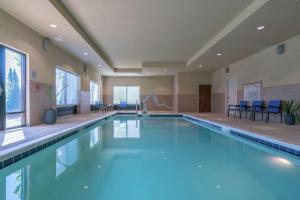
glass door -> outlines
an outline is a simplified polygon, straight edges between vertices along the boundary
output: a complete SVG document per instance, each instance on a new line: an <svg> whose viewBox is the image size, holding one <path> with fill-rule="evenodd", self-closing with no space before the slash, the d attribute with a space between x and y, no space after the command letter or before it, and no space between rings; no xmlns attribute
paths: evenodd
<svg viewBox="0 0 300 200"><path fill-rule="evenodd" d="M25 125L25 79L26 75L25 70L26 62L26 58L25 54L16 51L11 49L4 46L0 46L0 82L0 117L0 130L3 130L23 126Z"/></svg>

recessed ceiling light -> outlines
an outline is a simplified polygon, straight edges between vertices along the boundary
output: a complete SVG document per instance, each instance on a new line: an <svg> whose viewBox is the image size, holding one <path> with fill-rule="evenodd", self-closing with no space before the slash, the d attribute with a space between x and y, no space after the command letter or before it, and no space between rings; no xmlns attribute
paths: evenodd
<svg viewBox="0 0 300 200"><path fill-rule="evenodd" d="M50 24L50 27L52 28L56 28L59 27L55 24Z"/></svg>
<svg viewBox="0 0 300 200"><path fill-rule="evenodd" d="M99 64L96 66L101 67L101 65Z"/></svg>
<svg viewBox="0 0 300 200"><path fill-rule="evenodd" d="M255 29L259 30L263 30L265 27L263 26L259 26Z"/></svg>
<svg viewBox="0 0 300 200"><path fill-rule="evenodd" d="M64 41L63 37L54 37L53 39L58 42L64 42Z"/></svg>
<svg viewBox="0 0 300 200"><path fill-rule="evenodd" d="M201 64L200 63L198 67L201 68L204 66Z"/></svg>
<svg viewBox="0 0 300 200"><path fill-rule="evenodd" d="M85 55L88 55L88 53L86 52L82 53Z"/></svg>
<svg viewBox="0 0 300 200"><path fill-rule="evenodd" d="M221 53L217 53L217 56L221 56L222 54Z"/></svg>

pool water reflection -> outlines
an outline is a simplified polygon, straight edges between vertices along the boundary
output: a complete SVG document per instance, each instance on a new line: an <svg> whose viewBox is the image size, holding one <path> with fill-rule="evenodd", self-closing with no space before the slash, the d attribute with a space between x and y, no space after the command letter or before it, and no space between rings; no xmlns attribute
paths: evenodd
<svg viewBox="0 0 300 200"><path fill-rule="evenodd" d="M78 135L73 136L6 168L0 170L0 200L70 200L90 200L101 199L110 200L121 199L138 200L195 199L252 199L297 199L300 194L298 187L300 183L300 170L299 159L263 146L241 141L215 132L209 129L191 123L181 118L135 118L135 116L117 116L110 120L89 128Z"/></svg>

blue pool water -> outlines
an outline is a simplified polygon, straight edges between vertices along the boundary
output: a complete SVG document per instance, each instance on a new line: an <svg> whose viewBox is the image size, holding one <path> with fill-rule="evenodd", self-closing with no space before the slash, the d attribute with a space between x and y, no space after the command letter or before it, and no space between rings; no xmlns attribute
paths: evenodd
<svg viewBox="0 0 300 200"><path fill-rule="evenodd" d="M299 159L281 152L231 136L192 123L182 118L153 117L143 118L137 118L133 116L116 116L109 120L95 125L79 133L14 164L0 171L0 200L13 200L112 200L211 200L225 199L232 200L259 200L300 199L300 164Z"/></svg>

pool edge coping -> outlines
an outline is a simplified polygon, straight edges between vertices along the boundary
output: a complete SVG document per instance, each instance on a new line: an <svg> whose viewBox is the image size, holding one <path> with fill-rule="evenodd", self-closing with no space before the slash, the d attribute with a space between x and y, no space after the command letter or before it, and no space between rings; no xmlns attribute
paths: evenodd
<svg viewBox="0 0 300 200"><path fill-rule="evenodd" d="M188 114L182 114L183 116L191 118L200 122L208 123L208 124L216 126L220 128L225 132L229 134L233 135L253 141L253 142L257 143L277 149L284 152L291 154L300 158L300 146L295 144L293 144L277 139L272 138L264 135L260 135L257 133L240 128L236 128L231 126L205 119L197 116L195 116ZM292 150L296 152L294 152L290 151Z"/></svg>
<svg viewBox="0 0 300 200"><path fill-rule="evenodd" d="M81 130L93 125L101 121L106 120L111 117L115 115L122 114L135 115L135 112L129 112L127 113L116 111L109 113L81 123L77 125L61 130L57 131L36 139L26 142L4 150L0 151L0 169L4 168L18 161L23 159L22 154L29 151L29 155L23 158L25 158L35 153L75 134L80 132ZM255 143L257 143L274 148L287 153L291 154L295 156L300 157L300 146L266 136L260 135L256 133L246 130L240 128L236 128L220 123L189 114L181 113L152 113L147 116L154 117L160 116L165 117L171 116L176 117L189 118L193 120L215 126L219 128L226 133L250 140ZM4 165L4 161L9 161L9 165ZM30 152L35 149L32 154Z"/></svg>
<svg viewBox="0 0 300 200"><path fill-rule="evenodd" d="M35 139L22 143L4 150L0 150L0 170L1 168L1 162L5 162L4 161L22 153L37 147L46 143L63 137L74 132L78 132L88 126L95 124L99 122L115 115L119 113L117 112L112 112L98 117L80 123L77 125L63 129Z"/></svg>

